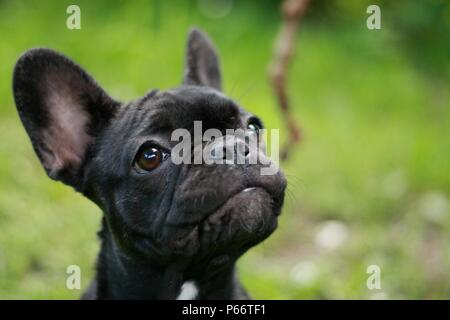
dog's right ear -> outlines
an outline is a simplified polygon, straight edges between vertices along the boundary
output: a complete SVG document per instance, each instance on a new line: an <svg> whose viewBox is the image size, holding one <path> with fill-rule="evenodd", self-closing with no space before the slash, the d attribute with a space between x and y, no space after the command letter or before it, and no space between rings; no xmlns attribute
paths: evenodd
<svg viewBox="0 0 450 320"><path fill-rule="evenodd" d="M83 168L87 159L88 148L94 141L96 137L114 115L120 104L109 97L84 70L66 57L48 49L32 49L21 56L14 69L13 87L15 102L22 122L31 140L34 149L47 173L52 179L59 180L80 190L82 186Z"/></svg>
<svg viewBox="0 0 450 320"><path fill-rule="evenodd" d="M218 55L214 45L210 39L201 30L194 28L190 30L187 43L184 75L183 84L193 85L208 86L216 89L220 91L221 89L221 74Z"/></svg>

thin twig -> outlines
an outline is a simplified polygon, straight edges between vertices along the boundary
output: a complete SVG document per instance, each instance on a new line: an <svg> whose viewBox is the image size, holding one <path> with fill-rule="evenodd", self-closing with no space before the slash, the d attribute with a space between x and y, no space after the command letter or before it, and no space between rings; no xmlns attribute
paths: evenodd
<svg viewBox="0 0 450 320"><path fill-rule="evenodd" d="M288 151L301 140L301 133L291 114L289 99L287 94L286 85L288 66L294 53L296 35L299 24L308 6L309 0L285 0L282 4L281 8L282 16L282 23L280 31L276 39L275 45L274 56L272 63L269 69L269 75L282 115L287 127L289 134L288 138L280 154L282 160L286 160L288 156Z"/></svg>

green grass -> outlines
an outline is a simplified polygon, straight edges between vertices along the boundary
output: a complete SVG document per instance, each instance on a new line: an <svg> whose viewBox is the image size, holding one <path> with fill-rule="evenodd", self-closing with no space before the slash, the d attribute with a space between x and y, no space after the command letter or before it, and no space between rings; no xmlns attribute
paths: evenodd
<svg viewBox="0 0 450 320"><path fill-rule="evenodd" d="M404 54L387 20L380 32L365 29L365 9L361 8L361 21L352 23L305 23L298 37L297 54L291 68L289 87L295 119L301 124L304 139L283 167L289 182L285 208L277 232L241 259L239 265L243 281L255 298L271 299L408 298L450 298L450 165L450 117L448 80L421 73ZM65 286L67 265L76 264L82 268L82 287L86 288L92 275L98 244L95 233L99 226L101 212L97 207L67 187L48 179L36 158L15 110L11 92L11 76L14 64L20 53L33 46L51 47L65 53L83 66L115 97L124 100L136 97L155 87L163 89L178 85L181 79L185 38L188 28L193 25L204 28L215 41L221 54L226 92L248 109L260 115L269 128L283 128L273 95L267 83L266 71L278 25L277 11L258 7L250 2L239 2L225 18L214 20L201 16L195 5L160 3L156 21L153 3L97 2L79 1L82 11L82 30L69 32L65 27L67 1L49 4L20 1L0 1L0 29L3 35L0 50L0 250L0 298L26 299L77 298L81 292L67 290ZM317 239L319 233L332 237L328 221L337 221L344 231L342 245L327 249L320 246ZM382 291L366 289L366 268L372 264L380 265L382 273Z"/></svg>

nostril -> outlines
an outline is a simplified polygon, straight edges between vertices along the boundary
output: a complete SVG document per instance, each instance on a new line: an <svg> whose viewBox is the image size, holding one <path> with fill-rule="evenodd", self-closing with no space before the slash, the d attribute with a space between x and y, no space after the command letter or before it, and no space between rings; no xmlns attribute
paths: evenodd
<svg viewBox="0 0 450 320"><path fill-rule="evenodd" d="M237 143L235 147L236 154L243 155L245 157L250 153L250 149L248 145L249 144L243 143Z"/></svg>
<svg viewBox="0 0 450 320"><path fill-rule="evenodd" d="M248 156L250 152L250 149L248 145L246 143L245 146L244 152L245 156Z"/></svg>

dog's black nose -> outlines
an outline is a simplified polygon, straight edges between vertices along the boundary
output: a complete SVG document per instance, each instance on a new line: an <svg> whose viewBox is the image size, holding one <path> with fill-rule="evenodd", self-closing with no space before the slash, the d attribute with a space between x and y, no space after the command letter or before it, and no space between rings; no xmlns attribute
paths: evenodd
<svg viewBox="0 0 450 320"><path fill-rule="evenodd" d="M206 147L206 154L207 160L217 163L221 161L226 163L243 164L245 163L245 160L250 153L249 145L245 141L245 140L237 136L228 135L210 142Z"/></svg>

